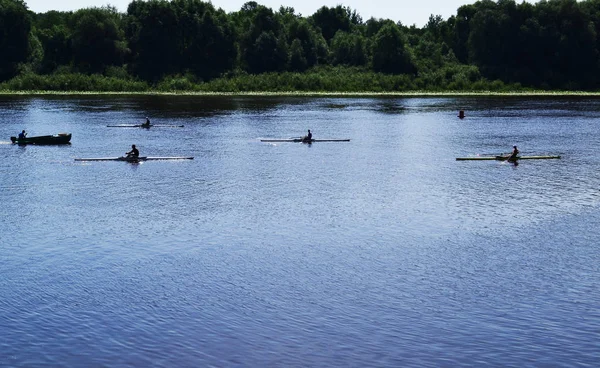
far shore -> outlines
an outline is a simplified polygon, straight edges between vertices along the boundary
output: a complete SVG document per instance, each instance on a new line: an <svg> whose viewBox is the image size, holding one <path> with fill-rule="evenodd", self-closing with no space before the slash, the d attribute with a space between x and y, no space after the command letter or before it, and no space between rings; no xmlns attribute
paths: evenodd
<svg viewBox="0 0 600 368"><path fill-rule="evenodd" d="M21 91L0 90L0 96L17 96L40 95L44 96L99 95L138 95L142 96L146 95L183 96L289 96L312 97L427 97L477 97L496 96L517 97L554 96L558 97L562 96L585 97L600 97L600 91L595 92L577 91L513 91L507 92L485 91L444 91L440 92L424 91L380 92L367 91L361 92L332 92L310 91L281 91L271 92L267 91L239 92L174 91L170 92L158 91L129 92L111 91Z"/></svg>

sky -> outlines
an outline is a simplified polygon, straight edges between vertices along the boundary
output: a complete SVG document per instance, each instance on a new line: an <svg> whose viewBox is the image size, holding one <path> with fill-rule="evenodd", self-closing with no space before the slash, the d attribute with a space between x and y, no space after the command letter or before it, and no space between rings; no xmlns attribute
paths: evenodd
<svg viewBox="0 0 600 368"><path fill-rule="evenodd" d="M408 26L415 25L420 28L426 24L430 15L441 15L443 19L447 19L451 16L456 14L457 9L462 5L473 4L476 0L348 0L255 0L258 4L266 6L276 11L282 6L293 7L296 13L306 17L310 16L323 6L334 7L338 5L347 6L356 11L365 21L372 17L377 18L390 19ZM112 5L119 11L125 13L131 0L25 0L28 7L32 12L41 13L51 10L68 11L91 7L98 7L106 5ZM238 11L247 0L211 0L212 4L217 8L221 8L227 12Z"/></svg>

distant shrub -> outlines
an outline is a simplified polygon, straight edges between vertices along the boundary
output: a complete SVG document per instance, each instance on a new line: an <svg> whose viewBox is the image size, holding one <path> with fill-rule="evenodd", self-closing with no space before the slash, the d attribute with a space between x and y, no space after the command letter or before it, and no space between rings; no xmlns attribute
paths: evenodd
<svg viewBox="0 0 600 368"><path fill-rule="evenodd" d="M150 86L145 82L135 80L104 76L98 74L88 75L62 72L48 75L41 75L30 73L20 75L0 85L0 89L15 91L87 91L110 92L139 92L149 90Z"/></svg>

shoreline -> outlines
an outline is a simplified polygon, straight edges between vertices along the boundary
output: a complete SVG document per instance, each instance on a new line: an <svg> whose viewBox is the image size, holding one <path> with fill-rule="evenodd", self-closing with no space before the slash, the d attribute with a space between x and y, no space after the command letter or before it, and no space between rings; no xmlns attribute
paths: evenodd
<svg viewBox="0 0 600 368"><path fill-rule="evenodd" d="M446 91L442 92L420 91L388 92L375 92L371 91L357 92L331 92L309 91L279 91L275 92L267 91L243 92L209 92L187 91L175 91L171 92L155 91L132 92L110 91L20 91L0 90L0 96L79 96L88 95L125 96L129 95L136 96L227 96L286 97L290 96L307 97L485 97L487 96L494 97L498 96L503 97L600 97L600 91L596 92L574 91L516 91L506 92L484 91Z"/></svg>

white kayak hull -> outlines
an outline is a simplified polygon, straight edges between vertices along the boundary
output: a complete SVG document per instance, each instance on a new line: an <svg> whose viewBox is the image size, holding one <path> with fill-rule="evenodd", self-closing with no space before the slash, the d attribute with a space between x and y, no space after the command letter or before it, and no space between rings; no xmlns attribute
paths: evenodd
<svg viewBox="0 0 600 368"><path fill-rule="evenodd" d="M141 156L136 158L132 157L110 157L88 158L75 158L75 161L119 161L134 162L144 161L167 160L190 160L195 157L153 157Z"/></svg>
<svg viewBox="0 0 600 368"><path fill-rule="evenodd" d="M170 127L174 128L179 127L184 127L184 125L168 125L156 124L152 124L149 126L147 126L139 124L135 125L130 125L122 124L120 125L107 125L107 127L129 128L141 128L160 127Z"/></svg>
<svg viewBox="0 0 600 368"><path fill-rule="evenodd" d="M301 138L289 138L287 139L260 139L261 142L294 142L299 143L297 142L309 143L309 142ZM351 140L349 139L311 139L310 143L317 142L348 142Z"/></svg>
<svg viewBox="0 0 600 368"><path fill-rule="evenodd" d="M486 160L491 160L504 161L508 159L508 157L506 156L479 156L475 157L462 157L456 158L457 161ZM558 155L554 155L552 156L517 156L517 160L538 159L559 159L562 157Z"/></svg>

